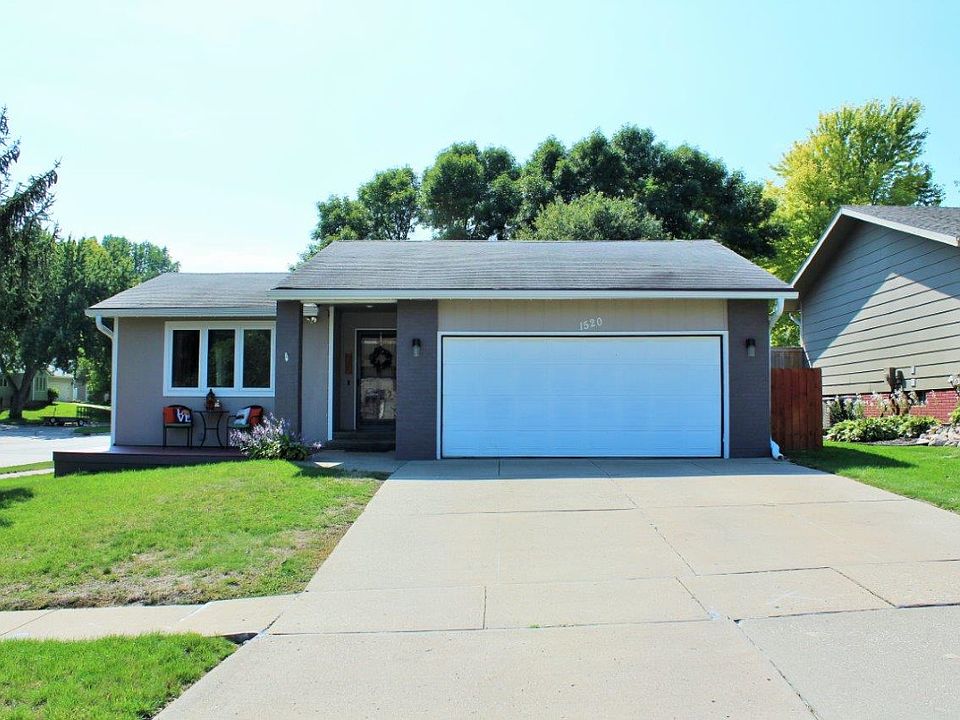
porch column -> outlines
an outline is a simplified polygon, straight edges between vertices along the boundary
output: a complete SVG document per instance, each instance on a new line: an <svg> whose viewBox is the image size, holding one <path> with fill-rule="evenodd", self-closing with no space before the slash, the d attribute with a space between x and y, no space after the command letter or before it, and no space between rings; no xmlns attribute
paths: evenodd
<svg viewBox="0 0 960 720"><path fill-rule="evenodd" d="M437 358L438 304L436 300L418 301L401 301L397 304L397 395L396 458L401 459L435 459L437 452ZM415 338L420 344L419 356L414 356L413 343Z"/></svg>
<svg viewBox="0 0 960 720"><path fill-rule="evenodd" d="M290 431L297 434L301 433L302 383L303 307L300 301L278 301L276 314L275 369L275 386L274 415L285 420Z"/></svg>

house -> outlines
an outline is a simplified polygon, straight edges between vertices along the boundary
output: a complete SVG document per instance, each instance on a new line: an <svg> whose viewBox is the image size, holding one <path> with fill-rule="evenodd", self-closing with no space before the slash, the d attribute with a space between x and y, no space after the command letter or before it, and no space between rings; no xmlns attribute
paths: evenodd
<svg viewBox="0 0 960 720"><path fill-rule="evenodd" d="M57 391L59 400L68 401L86 401L86 388L84 384L77 381L72 374L66 373L51 366L45 370L39 372L34 376L29 401L34 402L46 402L48 398L48 388ZM5 376L0 375L0 408L9 408L13 389ZM22 377L22 373L15 373L14 382L19 383Z"/></svg>
<svg viewBox="0 0 960 720"><path fill-rule="evenodd" d="M231 409L254 403L283 418L307 440L324 442L344 435L390 437L400 458L511 456L655 456L744 457L770 454L769 327L771 303L797 297L791 287L720 244L707 240L623 242L334 242L292 274L166 274L90 307L88 313L114 341L114 445L158 445L161 441L161 407L175 402L199 408L209 388Z"/></svg>
<svg viewBox="0 0 960 720"><path fill-rule="evenodd" d="M946 419L957 404L957 396L947 379L960 371L960 207L845 206L840 209L792 281L799 294L802 343L809 365L822 370L824 396L886 396L895 388L915 392L922 405L914 411Z"/></svg>

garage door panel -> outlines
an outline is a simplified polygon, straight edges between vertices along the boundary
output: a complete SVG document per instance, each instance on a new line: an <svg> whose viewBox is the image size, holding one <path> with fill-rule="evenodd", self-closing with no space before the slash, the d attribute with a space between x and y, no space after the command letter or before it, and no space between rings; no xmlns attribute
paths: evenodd
<svg viewBox="0 0 960 720"><path fill-rule="evenodd" d="M721 454L721 403L720 340L717 336L687 337L447 337L443 339L442 380L442 453L447 456L717 456Z"/></svg>

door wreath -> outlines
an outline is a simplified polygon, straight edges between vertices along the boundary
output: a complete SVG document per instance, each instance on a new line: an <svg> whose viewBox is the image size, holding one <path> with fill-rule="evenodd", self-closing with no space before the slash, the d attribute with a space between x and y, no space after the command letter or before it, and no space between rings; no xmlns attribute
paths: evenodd
<svg viewBox="0 0 960 720"><path fill-rule="evenodd" d="M391 352L381 345L378 345L371 353L368 358L371 365L375 368L378 373L391 366L393 358L393 356Z"/></svg>

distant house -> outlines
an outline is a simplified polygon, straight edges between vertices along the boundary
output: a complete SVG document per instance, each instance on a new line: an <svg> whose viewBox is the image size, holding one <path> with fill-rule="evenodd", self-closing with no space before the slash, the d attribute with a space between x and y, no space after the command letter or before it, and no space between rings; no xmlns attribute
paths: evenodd
<svg viewBox="0 0 960 720"><path fill-rule="evenodd" d="M960 207L845 206L841 208L792 281L799 293L802 343L809 365L822 369L824 396L887 395L895 388L915 392L924 406L917 411L945 419L959 401L947 378L960 372Z"/></svg>
<svg viewBox="0 0 960 720"><path fill-rule="evenodd" d="M77 381L73 375L51 367L38 373L34 378L29 399L33 402L40 402L48 400L48 389L55 389L60 400L69 401L87 401L85 384ZM0 408L9 408L13 390L5 376L0 375ZM14 381L18 383L23 375L19 373L14 375Z"/></svg>
<svg viewBox="0 0 960 720"><path fill-rule="evenodd" d="M211 388L231 412L253 404L284 419L309 441L355 442L358 437L388 439L400 458L582 456L750 457L770 454L769 327L771 302L796 298L791 287L715 241L658 242L334 242L292 274L166 274L110 298L87 310L113 339L113 445L139 446L161 444L163 406L178 404L199 409Z"/></svg>

